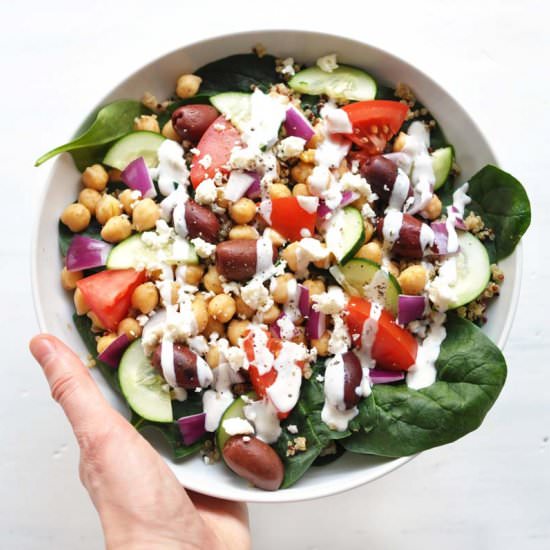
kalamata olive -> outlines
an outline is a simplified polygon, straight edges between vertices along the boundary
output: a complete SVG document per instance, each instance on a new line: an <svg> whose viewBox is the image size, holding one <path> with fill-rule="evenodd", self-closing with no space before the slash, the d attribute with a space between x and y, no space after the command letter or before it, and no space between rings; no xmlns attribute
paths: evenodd
<svg viewBox="0 0 550 550"><path fill-rule="evenodd" d="M422 258L424 254L424 249L421 237L424 225L429 233L431 231L429 227L413 216L409 214L403 214L401 226L399 230L399 236L394 242L391 251L398 257L416 259ZM377 230L381 237L384 235L384 231L385 217L379 220Z"/></svg>
<svg viewBox="0 0 550 550"><path fill-rule="evenodd" d="M361 383L363 374L361 364L358 358L352 351L343 354L344 372L344 402L347 410L353 408L359 401L360 397L356 391L356 390Z"/></svg>
<svg viewBox="0 0 550 550"><path fill-rule="evenodd" d="M185 105L175 110L172 115L172 125L174 129L181 138L188 140L194 143L198 142L203 134L219 115L218 111L213 107L209 105L197 104Z"/></svg>
<svg viewBox="0 0 550 550"><path fill-rule="evenodd" d="M361 176L365 177L372 189L379 197L383 203L387 204L395 181L397 177L398 171L396 164L380 155L365 158L360 165Z"/></svg>
<svg viewBox="0 0 550 550"><path fill-rule="evenodd" d="M228 279L234 281L245 281L255 275L257 264L257 241L250 239L235 239L219 243L216 247L216 266L219 273ZM273 262L277 256L277 249L273 245Z"/></svg>
<svg viewBox="0 0 550 550"><path fill-rule="evenodd" d="M187 389L194 389L200 386L197 367L197 357L195 353L185 346L178 344L173 344L173 354L175 378L178 386ZM162 343L154 351L151 361L153 367L162 372L161 360L162 348Z"/></svg>
<svg viewBox="0 0 550 550"><path fill-rule="evenodd" d="M282 482L284 474L284 468L281 460L274 450L268 444L253 436L247 436L237 435L231 437L225 444L222 451L223 457L229 468L241 477L247 480L257 487L266 490L277 490L280 486Z"/></svg>
<svg viewBox="0 0 550 550"><path fill-rule="evenodd" d="M200 205L190 199L186 204L185 214L185 218L188 234L190 238L199 237L211 243L215 243L218 239L218 235L220 231L220 222L214 213L209 209Z"/></svg>

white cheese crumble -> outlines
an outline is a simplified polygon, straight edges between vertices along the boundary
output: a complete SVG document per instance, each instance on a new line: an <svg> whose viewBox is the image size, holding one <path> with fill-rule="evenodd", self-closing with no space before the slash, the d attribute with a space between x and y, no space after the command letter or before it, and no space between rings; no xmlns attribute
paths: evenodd
<svg viewBox="0 0 550 550"><path fill-rule="evenodd" d="M211 166L212 162L212 158L210 154L205 154L198 162L198 164L202 165L205 170L206 170Z"/></svg>
<svg viewBox="0 0 550 550"><path fill-rule="evenodd" d="M238 435L254 434L254 429L248 420L238 417L233 417L235 418L230 418L223 421L222 426L228 435L233 436Z"/></svg>
<svg viewBox="0 0 550 550"><path fill-rule="evenodd" d="M330 54L317 58L316 64L322 71L327 72L333 72L338 67L337 58L337 54Z"/></svg>
<svg viewBox="0 0 550 550"><path fill-rule="evenodd" d="M295 73L294 66L294 59L293 57L289 57L284 59L283 59L282 63L281 74L287 74L292 77Z"/></svg>
<svg viewBox="0 0 550 550"><path fill-rule="evenodd" d="M211 204L216 200L217 196L217 189L212 179L205 179L200 183L196 189L195 194L195 201L199 204L203 205L207 205Z"/></svg>
<svg viewBox="0 0 550 550"><path fill-rule="evenodd" d="M231 346L224 352L225 358L230 366L233 370L237 371L242 368L245 368L246 364L246 356L243 350L236 346Z"/></svg>
<svg viewBox="0 0 550 550"><path fill-rule="evenodd" d="M351 344L349 333L341 315L332 315L333 323L333 327L328 346L330 354L342 354L347 352Z"/></svg>
<svg viewBox="0 0 550 550"><path fill-rule="evenodd" d="M298 433L298 429L296 425L292 424L291 424L287 426L287 430L289 433L296 434Z"/></svg>
<svg viewBox="0 0 550 550"><path fill-rule="evenodd" d="M282 160L287 160L298 157L303 150L306 142L305 139L298 137L294 136L290 136L285 138L278 143L277 150L277 156Z"/></svg>
<svg viewBox="0 0 550 550"><path fill-rule="evenodd" d="M205 259L211 257L214 253L216 249L216 245L210 243L199 237L198 237L191 240L191 242L195 248L196 254L201 258Z"/></svg>
<svg viewBox="0 0 550 550"><path fill-rule="evenodd" d="M268 311L272 307L274 302L270 295L268 290L259 279L253 278L249 283L241 288L241 298L250 308L264 312Z"/></svg>
<svg viewBox="0 0 550 550"><path fill-rule="evenodd" d="M328 288L327 292L326 292L312 296L314 310L327 314L338 314L343 310L346 304L346 297L342 289L338 286L333 285Z"/></svg>

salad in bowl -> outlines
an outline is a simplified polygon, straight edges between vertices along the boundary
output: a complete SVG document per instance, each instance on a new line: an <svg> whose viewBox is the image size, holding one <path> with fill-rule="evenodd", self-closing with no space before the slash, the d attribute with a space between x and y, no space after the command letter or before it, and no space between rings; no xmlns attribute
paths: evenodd
<svg viewBox="0 0 550 550"><path fill-rule="evenodd" d="M74 323L91 354L90 361L129 405L136 429L154 428L165 436L177 461L197 453L206 464L220 463L257 488L271 491L291 487L314 465L329 464L345 452L399 458L456 440L478 427L498 396L506 378L506 363L497 346L480 330L506 281L498 263L513 252L530 222L530 203L517 179L491 164L459 182L454 148L435 119L405 82L384 87L366 68L351 66L329 53L308 67L290 58L275 58L258 47L253 53L228 56L177 78L173 96L159 99L145 89L141 101L123 98L104 105L82 135L38 159L38 165L59 152L70 152L81 173L81 190L59 215L59 242L64 264L60 282L74 300Z"/></svg>

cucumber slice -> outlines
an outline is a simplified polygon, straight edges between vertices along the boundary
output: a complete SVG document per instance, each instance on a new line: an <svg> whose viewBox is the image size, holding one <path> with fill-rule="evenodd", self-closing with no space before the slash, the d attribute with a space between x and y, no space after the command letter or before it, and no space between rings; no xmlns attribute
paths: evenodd
<svg viewBox="0 0 550 550"><path fill-rule="evenodd" d="M215 108L219 111L239 129L242 130L244 124L250 120L251 116L251 94L240 92L226 92L209 97L210 101Z"/></svg>
<svg viewBox="0 0 550 550"><path fill-rule="evenodd" d="M434 190L436 190L442 186L447 180L453 164L454 153L452 146L442 148L438 149L431 154L433 171L435 176Z"/></svg>
<svg viewBox="0 0 550 550"><path fill-rule="evenodd" d="M244 411L247 401L241 396L234 400L228 407L223 414L220 421L218 429L216 431L216 444L218 449L221 453L226 442L232 436L227 433L223 427L224 421L231 418L241 418L245 419ZM249 400L256 400L257 396L253 391L245 395Z"/></svg>
<svg viewBox="0 0 550 550"><path fill-rule="evenodd" d="M337 210L332 216L327 224L326 229L325 237L327 248L332 252L339 263L343 264L351 259L364 242L365 234L364 222L360 211L353 207L349 206L345 208Z"/></svg>
<svg viewBox="0 0 550 550"><path fill-rule="evenodd" d="M377 275L380 279L376 282L379 289L385 292L384 299L386 309L396 316L398 309L398 297L401 292L401 287L393 275L382 270L380 265L368 259L354 258L344 265L332 266L329 270L339 284L341 284L349 294L365 297L365 286L371 283Z"/></svg>
<svg viewBox="0 0 550 550"><path fill-rule="evenodd" d="M165 139L161 134L145 131L136 131L128 134L116 141L106 153L103 163L120 170L124 170L130 162L140 157L143 157L148 167L155 167L158 163L157 150Z"/></svg>
<svg viewBox="0 0 550 550"><path fill-rule="evenodd" d="M289 86L293 89L304 94L317 95L324 94L331 98L336 99L354 100L358 101L367 100L371 100L376 97L377 87L376 81L367 73L357 68L345 65L341 65L331 72L326 72L317 67L313 67L307 68L299 72L290 79Z"/></svg>
<svg viewBox="0 0 550 550"><path fill-rule="evenodd" d="M457 280L453 288L456 298L449 306L449 309L455 309L476 299L485 289L490 279L491 275L490 260L486 249L480 240L469 232L458 232L458 239L460 250L457 256Z"/></svg>
<svg viewBox="0 0 550 550"><path fill-rule="evenodd" d="M129 405L135 412L145 419L150 421L166 423L173 421L173 416L170 393L166 388L166 382L154 369L144 353L140 338L129 346L123 355L118 370L118 374L121 390Z"/></svg>
<svg viewBox="0 0 550 550"><path fill-rule="evenodd" d="M141 232L130 237L113 247L107 259L106 265L108 269L119 269L138 268L163 262L174 265L181 264L198 264L198 259L193 245L182 239L170 243L159 249L154 249L145 245L141 238Z"/></svg>

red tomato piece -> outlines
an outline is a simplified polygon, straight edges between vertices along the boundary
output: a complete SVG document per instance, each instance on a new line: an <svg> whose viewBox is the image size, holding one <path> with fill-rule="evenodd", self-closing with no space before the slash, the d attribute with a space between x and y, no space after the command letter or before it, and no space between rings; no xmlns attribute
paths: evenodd
<svg viewBox="0 0 550 550"><path fill-rule="evenodd" d="M105 270L82 279L77 282L77 286L82 293L85 301L92 312L96 314L103 326L110 331L115 331L120 321L125 318L130 307L132 293L136 287L143 283L146 279L145 271L136 271L132 268L122 270Z"/></svg>
<svg viewBox="0 0 550 550"><path fill-rule="evenodd" d="M380 367L390 370L405 371L415 364L418 346L416 339L405 329L396 324L390 313L383 309L378 322L378 327L371 352L372 357ZM364 322L370 317L371 302L358 297L351 297L347 305L346 322L351 335L352 343L358 347L361 347L361 339Z"/></svg>
<svg viewBox="0 0 550 550"><path fill-rule="evenodd" d="M194 189L205 179L214 177L215 173L218 171L226 175L229 171L228 165L230 158L232 149L237 145L242 145L239 131L224 117L220 116L210 125L202 136L197 146L199 153L194 156L191 164L190 179ZM198 162L207 155L210 155L210 163L207 168L202 164Z"/></svg>
<svg viewBox="0 0 550 550"><path fill-rule="evenodd" d="M387 100L373 100L357 102L341 107L347 114L352 126L352 133L345 135L370 154L377 154L382 153L388 140L399 131L408 114L408 106L402 102Z"/></svg>
<svg viewBox="0 0 550 550"><path fill-rule="evenodd" d="M315 225L317 218L317 212L310 213L301 206L297 197L272 198L271 222L271 226L283 236L292 241L300 240L303 237L302 230L307 230L311 237L314 233Z"/></svg>

